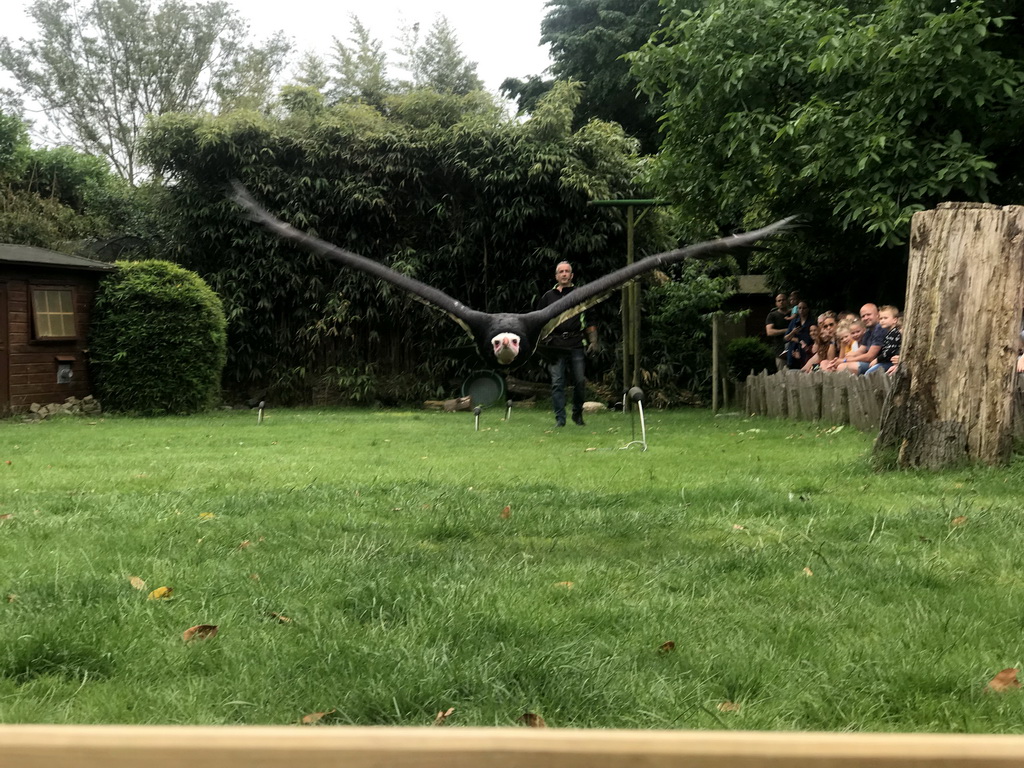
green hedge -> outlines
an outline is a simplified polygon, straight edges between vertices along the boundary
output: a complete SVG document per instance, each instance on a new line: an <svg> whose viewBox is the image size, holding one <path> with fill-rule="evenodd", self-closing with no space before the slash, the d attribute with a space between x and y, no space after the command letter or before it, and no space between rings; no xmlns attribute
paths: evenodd
<svg viewBox="0 0 1024 768"><path fill-rule="evenodd" d="M150 260L135 262L117 262L118 270L103 280L98 290L91 326L90 355L97 392L106 409L150 415L195 413L213 406L219 401L221 375L226 361L226 322L220 299L198 275L170 262Z"/></svg>
<svg viewBox="0 0 1024 768"><path fill-rule="evenodd" d="M771 348L759 339L754 337L744 337L731 340L726 347L725 354L727 366L732 377L739 381L744 381L752 371L758 373L764 370L774 373L776 369L775 360L775 355Z"/></svg>

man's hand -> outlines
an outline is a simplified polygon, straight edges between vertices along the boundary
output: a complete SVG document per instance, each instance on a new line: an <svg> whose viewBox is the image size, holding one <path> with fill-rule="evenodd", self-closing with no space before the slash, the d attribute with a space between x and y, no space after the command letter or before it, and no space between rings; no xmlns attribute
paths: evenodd
<svg viewBox="0 0 1024 768"><path fill-rule="evenodd" d="M595 356L600 350L600 346L596 329L591 327L586 329L586 331L588 342L586 352L588 356Z"/></svg>

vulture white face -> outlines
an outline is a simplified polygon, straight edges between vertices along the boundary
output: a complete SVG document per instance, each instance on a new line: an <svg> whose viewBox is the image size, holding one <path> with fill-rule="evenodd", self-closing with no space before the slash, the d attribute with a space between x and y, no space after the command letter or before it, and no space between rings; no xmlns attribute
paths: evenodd
<svg viewBox="0 0 1024 768"><path fill-rule="evenodd" d="M502 332L491 339L494 354L498 362L503 365L507 365L513 362L519 353L520 347L520 337L514 333Z"/></svg>

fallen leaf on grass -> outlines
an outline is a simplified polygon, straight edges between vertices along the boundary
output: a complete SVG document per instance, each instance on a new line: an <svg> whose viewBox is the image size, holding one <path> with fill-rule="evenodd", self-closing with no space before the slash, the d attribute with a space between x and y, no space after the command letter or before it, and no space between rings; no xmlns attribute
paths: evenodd
<svg viewBox="0 0 1024 768"><path fill-rule="evenodd" d="M274 619L280 623L291 623L292 619L282 614L272 612L267 615L271 618Z"/></svg>
<svg viewBox="0 0 1024 768"><path fill-rule="evenodd" d="M210 639L216 636L218 632L218 625L196 625L189 628L182 633L182 638L185 643L195 640L203 640Z"/></svg>
<svg viewBox="0 0 1024 768"><path fill-rule="evenodd" d="M250 541L248 540L244 540L238 545L238 549L245 549L249 547L250 545Z"/></svg>
<svg viewBox="0 0 1024 768"><path fill-rule="evenodd" d="M7 594L6 597L6 602L8 603L12 603L16 601L17 601L18 597L16 594Z"/></svg>
<svg viewBox="0 0 1024 768"><path fill-rule="evenodd" d="M728 700L722 702L717 705L717 710L724 712L735 712L740 711L741 705Z"/></svg>
<svg viewBox="0 0 1024 768"><path fill-rule="evenodd" d="M670 640L662 644L658 649L660 653L667 653L675 650L676 646L674 642Z"/></svg>
<svg viewBox="0 0 1024 768"><path fill-rule="evenodd" d="M170 598L173 592L173 588L164 586L155 589L149 593L148 598L150 600L157 600Z"/></svg>
<svg viewBox="0 0 1024 768"><path fill-rule="evenodd" d="M207 512L199 513L199 518L203 520L213 519L216 517L215 513Z"/></svg>
<svg viewBox="0 0 1024 768"><path fill-rule="evenodd" d="M146 588L146 583L142 578L135 576L129 577L129 582L134 589L141 591Z"/></svg>
<svg viewBox="0 0 1024 768"><path fill-rule="evenodd" d="M999 672L987 685L988 690L992 692L1003 692L1020 688L1021 686L1017 678L1017 668L1006 668Z"/></svg>
<svg viewBox="0 0 1024 768"><path fill-rule="evenodd" d="M593 452L599 450L595 447L589 447L584 449L586 453L587 452Z"/></svg>
<svg viewBox="0 0 1024 768"><path fill-rule="evenodd" d="M503 509L500 515L501 519L509 519L511 513L511 509L510 505L506 505Z"/></svg>
<svg viewBox="0 0 1024 768"><path fill-rule="evenodd" d="M455 712L455 708L450 708L445 711L438 711L432 726L443 726L446 722L449 717Z"/></svg>
<svg viewBox="0 0 1024 768"><path fill-rule="evenodd" d="M8 520L13 518L13 514L11 513L3 513L5 514L0 514L0 521Z"/></svg>
<svg viewBox="0 0 1024 768"><path fill-rule="evenodd" d="M965 524L968 520L966 516L959 516L951 520L950 524L953 526L961 526Z"/></svg>
<svg viewBox="0 0 1024 768"><path fill-rule="evenodd" d="M517 721L519 724L534 728L546 728L547 724L541 716L530 712L526 712Z"/></svg>
<svg viewBox="0 0 1024 768"><path fill-rule="evenodd" d="M732 526L733 530L746 530L744 525L735 524Z"/></svg>
<svg viewBox="0 0 1024 768"><path fill-rule="evenodd" d="M803 572L806 576L812 576L814 575L812 570L808 567L804 567Z"/></svg>
<svg viewBox="0 0 1024 768"><path fill-rule="evenodd" d="M334 709L308 714L302 717L302 723L306 725L314 725L319 723L334 714L337 711Z"/></svg>
<svg viewBox="0 0 1024 768"><path fill-rule="evenodd" d="M260 581L260 577L258 573L252 573L249 575L249 579L255 581Z"/></svg>
<svg viewBox="0 0 1024 768"><path fill-rule="evenodd" d="M563 582L558 582L554 584L554 586L563 588L570 591L574 586L574 582L568 581L561 581Z"/></svg>

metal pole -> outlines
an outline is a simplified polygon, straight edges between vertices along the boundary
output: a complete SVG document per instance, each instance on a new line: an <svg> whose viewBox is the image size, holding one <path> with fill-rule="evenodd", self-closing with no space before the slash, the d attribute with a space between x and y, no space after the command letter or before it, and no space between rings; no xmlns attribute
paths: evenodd
<svg viewBox="0 0 1024 768"><path fill-rule="evenodd" d="M712 391L712 407L713 413L717 413L719 400L719 316L716 312L712 319L712 382L713 386Z"/></svg>
<svg viewBox="0 0 1024 768"><path fill-rule="evenodd" d="M631 364L633 360L633 347L632 320L633 316L632 303L633 296L632 285L628 283L622 287L622 304L621 308L623 349L622 372L623 411L631 410L631 402L627 395L627 391L634 383L635 371L631 371ZM628 205L626 210L627 238L627 244L626 265L631 265L634 261L634 205Z"/></svg>
<svg viewBox="0 0 1024 768"><path fill-rule="evenodd" d="M632 386L640 386L640 373L641 369L640 364L640 284L638 280L631 284L632 295L631 300L632 321L631 319L633 341L632 345L634 358L632 369Z"/></svg>
<svg viewBox="0 0 1024 768"><path fill-rule="evenodd" d="M622 287L621 301L622 327L622 392L623 412L631 409L631 401L627 393L630 387L638 384L640 375L640 346L639 341L640 295L639 284L627 284ZM634 210L637 205L643 208L667 204L659 199L610 199L588 201L590 205L627 207L627 265L634 263Z"/></svg>

